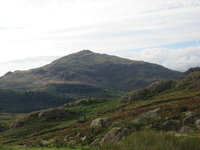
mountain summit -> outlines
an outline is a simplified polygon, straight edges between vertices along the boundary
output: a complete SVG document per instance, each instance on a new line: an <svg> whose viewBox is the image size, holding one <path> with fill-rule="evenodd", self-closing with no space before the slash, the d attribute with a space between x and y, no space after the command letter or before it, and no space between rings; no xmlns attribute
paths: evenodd
<svg viewBox="0 0 200 150"><path fill-rule="evenodd" d="M144 87L157 80L164 79L175 79L180 76L181 73L176 71L171 70L159 65L145 62L141 61L136 61L109 55L96 53L88 50L82 50L82 51L60 58L45 66L39 68L33 69L26 71L16 71L12 73L9 73L0 78L0 84L1 88L39 90L47 88L53 84L57 84L84 85L93 85L113 89L119 91L128 91Z"/></svg>

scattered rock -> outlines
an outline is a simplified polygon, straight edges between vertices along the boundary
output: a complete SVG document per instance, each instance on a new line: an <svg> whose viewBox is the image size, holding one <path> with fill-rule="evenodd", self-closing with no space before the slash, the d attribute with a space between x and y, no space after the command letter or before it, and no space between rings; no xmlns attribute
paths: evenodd
<svg viewBox="0 0 200 150"><path fill-rule="evenodd" d="M142 114L137 117L137 120L141 121L146 120L157 120L161 119L160 115L157 114L157 113L160 109L159 108L151 111L149 111L147 112Z"/></svg>
<svg viewBox="0 0 200 150"><path fill-rule="evenodd" d="M188 112L185 112L183 120L183 124L194 123L194 121L195 113L190 111L186 111Z"/></svg>
<svg viewBox="0 0 200 150"><path fill-rule="evenodd" d="M200 119L199 119L195 121L195 126L199 131L200 129Z"/></svg>
<svg viewBox="0 0 200 150"><path fill-rule="evenodd" d="M97 145L95 144L99 143L99 139L95 139L90 145Z"/></svg>
<svg viewBox="0 0 200 150"><path fill-rule="evenodd" d="M49 141L45 140L42 140L41 143L42 146L46 146L49 145Z"/></svg>
<svg viewBox="0 0 200 150"><path fill-rule="evenodd" d="M64 139L64 142L67 142L68 141L70 136L68 135L66 135Z"/></svg>
<svg viewBox="0 0 200 150"><path fill-rule="evenodd" d="M91 127L92 129L99 128L107 128L111 125L111 121L110 118L98 118L94 120L91 122Z"/></svg>
<svg viewBox="0 0 200 150"><path fill-rule="evenodd" d="M87 137L85 136L81 138L82 143L83 142L86 141Z"/></svg>
<svg viewBox="0 0 200 150"><path fill-rule="evenodd" d="M185 133L193 131L193 128L189 126L183 125L185 126L182 126L179 132L181 133Z"/></svg>
<svg viewBox="0 0 200 150"><path fill-rule="evenodd" d="M131 135L131 130L130 130L126 128L115 127L110 131L102 138L101 143L101 144L107 142L115 142L125 139L125 137L129 135L130 133Z"/></svg>
<svg viewBox="0 0 200 150"><path fill-rule="evenodd" d="M169 121L165 121L163 125L164 129L168 131L175 130L181 129L180 128L181 126L181 122L178 120L167 120Z"/></svg>

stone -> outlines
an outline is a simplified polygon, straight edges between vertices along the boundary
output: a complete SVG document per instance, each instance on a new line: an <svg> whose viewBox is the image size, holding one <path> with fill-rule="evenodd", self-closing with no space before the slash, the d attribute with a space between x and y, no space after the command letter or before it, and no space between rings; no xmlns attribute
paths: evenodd
<svg viewBox="0 0 200 150"><path fill-rule="evenodd" d="M200 119L199 119L195 121L195 126L199 131L200 129Z"/></svg>
<svg viewBox="0 0 200 150"><path fill-rule="evenodd" d="M160 115L157 114L157 113L160 109L159 108L151 111L149 111L138 116L137 118L139 121L146 120L157 120L161 119Z"/></svg>
<svg viewBox="0 0 200 150"><path fill-rule="evenodd" d="M181 133L185 133L193 131L193 128L189 126L183 125L185 126L182 126L179 132Z"/></svg>
<svg viewBox="0 0 200 150"><path fill-rule="evenodd" d="M111 121L110 118L98 118L94 120L91 122L91 127L92 129L101 128L107 128L111 125Z"/></svg>
<svg viewBox="0 0 200 150"><path fill-rule="evenodd" d="M115 127L111 130L102 138L101 143L101 144L107 142L115 142L125 139L125 137L129 135L130 133L131 135L131 130L130 130L126 128Z"/></svg>
<svg viewBox="0 0 200 150"><path fill-rule="evenodd" d="M194 119L195 115L193 112L189 111L188 111L184 113L183 124L185 124L194 123Z"/></svg>
<svg viewBox="0 0 200 150"><path fill-rule="evenodd" d="M90 145L97 145L95 144L99 143L99 139L95 139Z"/></svg>
<svg viewBox="0 0 200 150"><path fill-rule="evenodd" d="M42 140L41 143L42 146L46 146L50 144L50 142L46 140Z"/></svg>

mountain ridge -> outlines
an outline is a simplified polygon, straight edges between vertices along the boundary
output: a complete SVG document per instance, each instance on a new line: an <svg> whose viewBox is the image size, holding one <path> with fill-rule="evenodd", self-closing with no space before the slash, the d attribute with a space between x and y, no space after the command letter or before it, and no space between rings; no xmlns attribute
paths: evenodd
<svg viewBox="0 0 200 150"><path fill-rule="evenodd" d="M84 50L79 52L62 57L45 66L34 69L31 69L27 71L18 71L4 75L5 76L0 77L0 88L13 88L17 89L42 90L47 88L49 84L55 83L58 84L83 84L96 85L104 87L113 89L119 91L129 91L135 89L144 87L157 80L162 79L175 79L180 76L181 72L171 70L159 65L145 62L141 61L136 61L123 58L115 56L104 54L95 53L88 50Z"/></svg>

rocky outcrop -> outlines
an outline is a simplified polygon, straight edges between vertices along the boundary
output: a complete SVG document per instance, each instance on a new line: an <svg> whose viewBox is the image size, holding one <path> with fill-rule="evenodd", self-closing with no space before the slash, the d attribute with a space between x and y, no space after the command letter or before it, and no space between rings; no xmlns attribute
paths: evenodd
<svg viewBox="0 0 200 150"><path fill-rule="evenodd" d="M200 129L200 119L199 119L195 121L195 126L199 131Z"/></svg>
<svg viewBox="0 0 200 150"><path fill-rule="evenodd" d="M91 127L90 125L91 129L103 128L107 128L111 125L111 121L110 118L98 118L96 119L91 122Z"/></svg>
<svg viewBox="0 0 200 150"><path fill-rule="evenodd" d="M110 142L115 142L125 139L125 137L129 135L130 133L131 135L131 130L130 130L126 128L115 127L112 129L106 134L105 135L102 139L100 143L103 144L101 143Z"/></svg>
<svg viewBox="0 0 200 150"><path fill-rule="evenodd" d="M185 126L182 126L179 132L182 133L192 132L193 130L193 128L189 126L183 125Z"/></svg>
<svg viewBox="0 0 200 150"><path fill-rule="evenodd" d="M152 97L156 94L164 91L172 87L173 87L174 81L162 80L158 81L154 83L153 83L147 87L142 89L136 90L129 93L123 97L122 97L120 101L123 102L128 102L140 100L144 100Z"/></svg>

